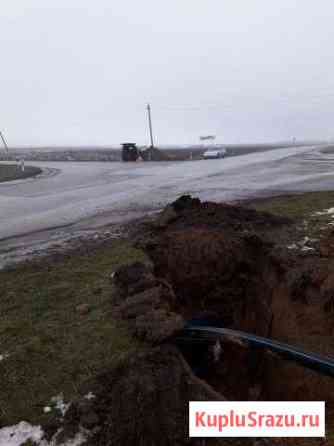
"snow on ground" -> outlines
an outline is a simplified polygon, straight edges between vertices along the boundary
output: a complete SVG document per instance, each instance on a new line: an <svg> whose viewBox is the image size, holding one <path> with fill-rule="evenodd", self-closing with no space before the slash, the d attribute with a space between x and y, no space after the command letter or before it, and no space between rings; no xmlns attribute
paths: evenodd
<svg viewBox="0 0 334 446"><path fill-rule="evenodd" d="M16 425L9 427L5 427L0 430L0 446L19 446L25 442L29 439L40 444L43 434L40 426L33 426L28 423L23 421Z"/></svg>
<svg viewBox="0 0 334 446"><path fill-rule="evenodd" d="M44 434L40 426L34 426L24 421L22 421L16 425L0 429L0 446L19 446L23 445L26 441L30 440L34 442L39 446L55 446L55 440L51 439L50 443L43 439ZM57 446L78 446L82 444L87 438L87 433L83 430L79 431L74 438L69 440L64 443L57 443Z"/></svg>
<svg viewBox="0 0 334 446"><path fill-rule="evenodd" d="M58 410L61 414L63 418L70 405L69 403L65 403L63 399L63 395L61 394L51 398L51 402L56 410Z"/></svg>
<svg viewBox="0 0 334 446"><path fill-rule="evenodd" d="M315 212L315 213L311 215L313 216L318 216L329 215L333 215L334 217L334 207L328 209L326 209L322 211Z"/></svg>
<svg viewBox="0 0 334 446"><path fill-rule="evenodd" d="M291 250L298 249L298 245L295 243L291 243L293 244L287 245L287 249Z"/></svg>
<svg viewBox="0 0 334 446"><path fill-rule="evenodd" d="M0 430L0 446L22 446L26 441L31 440L35 442L39 446L55 446L55 439L61 430L58 431L50 442L47 442L43 437L44 433L41 426L34 426L27 422L23 421L16 425L5 427ZM69 403L64 403L63 394L59 394L59 395L52 397L50 401L51 404L43 408L44 413L49 413L54 410L58 410L63 418L70 405ZM64 443L57 443L57 446L80 446L86 439L90 432L80 427L80 430L73 439L68 440ZM89 392L83 397L89 400L94 399L95 395L91 392Z"/></svg>
<svg viewBox="0 0 334 446"><path fill-rule="evenodd" d="M55 446L55 438L60 432L59 430L50 442L46 441L43 437L44 433L41 427L32 425L28 422L22 421L16 425L7 427L0 429L0 446L20 446L30 439L35 442L38 446ZM50 399L50 405L43 407L43 413L49 413L57 409L63 418L70 405L70 404L64 402L62 393L53 397ZM89 432L81 428L81 429L74 438L69 440L64 443L57 443L57 446L80 446L87 438ZM90 399L95 398L94 393L90 392L84 398Z"/></svg>
<svg viewBox="0 0 334 446"><path fill-rule="evenodd" d="M52 397L50 401L51 404L44 407L43 409L44 413L49 413L53 410L57 410L61 415L63 418L70 405L70 403L65 403L63 398L63 394L59 394L59 395Z"/></svg>
<svg viewBox="0 0 334 446"><path fill-rule="evenodd" d="M313 246L311 245L318 241L317 239L312 239L307 236L306 235L303 239L297 242L287 245L287 249L292 250L300 249L301 251L305 252L309 251L313 251L315 250Z"/></svg>

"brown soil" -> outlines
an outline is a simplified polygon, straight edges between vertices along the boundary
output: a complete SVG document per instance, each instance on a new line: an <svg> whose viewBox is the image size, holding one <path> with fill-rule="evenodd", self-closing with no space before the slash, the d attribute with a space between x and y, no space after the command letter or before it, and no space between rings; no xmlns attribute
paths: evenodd
<svg viewBox="0 0 334 446"><path fill-rule="evenodd" d="M237 206L202 202L185 197L172 204L175 215L166 223L162 214L163 225L156 224L146 241L146 248L154 264L156 275L165 279L171 283L179 300L179 311L188 319L200 311L209 310L217 313L223 325L284 341L324 355L334 356L333 330L334 326L334 248L334 234L329 234L327 239L322 241L321 250L322 255L292 255L289 250L276 252L275 247L276 232L289 231L292 223L288 220ZM212 379L216 388L230 398L247 399L255 386L260 386L260 399L321 399L334 403L334 381L289 362L285 362L258 352L246 352L235 347L227 347L224 356L227 370L222 369Z"/></svg>
<svg viewBox="0 0 334 446"><path fill-rule="evenodd" d="M334 405L334 380L290 362L274 357L263 351L256 351L233 344L224 345L223 360L210 364L204 376L205 382L196 378L178 350L169 345L173 334L182 325L182 321L208 313L225 326L287 342L324 355L334 356L334 234L328 234L327 240L323 240L318 254L301 255L276 247L277 233L283 238L294 223L289 220L237 206L201 202L190 197L182 197L164 211L154 222L143 226L141 235L137 242L151 257L153 268L138 264L118 272L114 279L119 291L116 313L127 322L133 334L152 345L158 340L163 345L126 359L123 365L97 379L99 387L92 418L98 426L93 444L110 445L136 444L165 445L197 444L188 440L185 428L187 423L185 410L190 399L281 400L326 400L328 413ZM240 444L287 444L278 440L263 441L242 440ZM330 439L326 442L295 440L292 444L332 444ZM191 352L182 351L187 359L203 353L193 347ZM238 440L222 440L211 444L238 444ZM78 410L74 404L72 413Z"/></svg>
<svg viewBox="0 0 334 446"><path fill-rule="evenodd" d="M195 376L187 363L176 347L169 345L163 345L139 352L131 356L125 356L112 371L106 371L97 377L94 383L89 384L95 396L89 400L83 398L73 402L66 415L61 431L56 437L58 441L73 437L77 431L79 425L89 430L91 434L86 444L88 446L188 446L203 446L203 440L188 437L188 401L221 401L225 400L224 396L216 391L208 384ZM209 439L205 441L205 446L265 446L269 444L264 440L241 439ZM50 438L58 429L60 425L50 424L46 429ZM280 441L273 444L284 446Z"/></svg>
<svg viewBox="0 0 334 446"><path fill-rule="evenodd" d="M133 356L128 358L115 369L112 375L106 373L98 378L99 386L96 392L96 401L94 411L106 427L102 430L96 443L96 437L93 444L110 445L130 445L145 446L151 443L152 439L160 439L156 444L163 446L170 446L187 444L187 408L189 400L224 400L223 396L214 391L210 386L194 377L190 369L176 348L165 345ZM194 445L200 443L193 441Z"/></svg>

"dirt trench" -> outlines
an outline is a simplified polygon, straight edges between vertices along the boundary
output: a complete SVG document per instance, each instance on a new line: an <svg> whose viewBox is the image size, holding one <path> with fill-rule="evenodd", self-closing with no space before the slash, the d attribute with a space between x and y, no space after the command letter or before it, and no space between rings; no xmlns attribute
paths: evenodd
<svg viewBox="0 0 334 446"><path fill-rule="evenodd" d="M189 400L326 400L328 412L334 405L334 380L288 361L284 361L261 350L252 350L234 343L224 343L222 355L217 361L213 360L211 347L185 346L174 342L175 336L189 320L201 318L228 327L286 342L313 352L334 357L334 234L329 234L316 255L308 256L293 254L287 249L277 249L276 241L292 223L288 220L236 206L201 202L186 196L169 206L153 221L145 223L134 237L136 243L146 250L153 263L149 266L139 263L120 268L113 276L114 285L118 291L113 306L113 315L128 326L134 337L144 341L145 348L124 357L113 370L103 371L96 379L92 388L95 398L88 402L82 399L74 402L65 418L65 432L80 424L92 432L87 444L108 445L197 446L204 443L187 437L187 410ZM281 439L260 440L248 439L212 439L205 442L206 446L271 445L313 445L321 443L300 440L289 443Z"/></svg>
<svg viewBox="0 0 334 446"><path fill-rule="evenodd" d="M322 254L315 256L292 256L288 249L275 251L275 243L278 233L283 232L292 223L288 220L238 206L212 203L204 203L186 196L174 203L161 214L147 238L141 241L153 262L155 275L171 284L177 298L176 310L187 320L209 311L214 313L223 326L283 341L316 353L334 357L334 250L327 249L333 244L332 235L323 244ZM334 380L288 361L284 361L261 351L249 350L233 345L224 345L224 360L221 365L208 372L207 380L218 391L229 399L298 400L323 400L334 404Z"/></svg>

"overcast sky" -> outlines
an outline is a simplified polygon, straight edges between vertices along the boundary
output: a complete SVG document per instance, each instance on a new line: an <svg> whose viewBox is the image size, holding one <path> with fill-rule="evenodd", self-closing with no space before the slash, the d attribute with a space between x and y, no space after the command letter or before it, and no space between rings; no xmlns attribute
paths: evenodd
<svg viewBox="0 0 334 446"><path fill-rule="evenodd" d="M333 0L153 0L2 0L0 15L1 82L0 123L10 145L114 144L127 140L148 143L145 103L151 102L155 138L157 143L197 143L201 134L216 134L219 142L232 143L286 140L295 136L299 139L334 137L333 119L334 115Z"/></svg>

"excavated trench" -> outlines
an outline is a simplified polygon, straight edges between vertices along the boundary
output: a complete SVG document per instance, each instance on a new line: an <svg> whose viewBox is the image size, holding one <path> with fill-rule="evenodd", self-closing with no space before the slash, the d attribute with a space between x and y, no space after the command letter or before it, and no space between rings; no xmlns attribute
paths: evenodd
<svg viewBox="0 0 334 446"><path fill-rule="evenodd" d="M189 197L182 197L162 214L145 246L153 262L155 275L171 284L177 297L175 311L181 313L186 320L205 316L208 312L215 315L216 320L223 326L286 342L323 355L334 356L333 330L334 326L334 267L334 260L331 255L294 258L287 251L274 249L277 234L290 224L288 220L241 207L200 202ZM242 346L225 343L222 361L209 369L205 378L213 387L228 399L295 400L325 400L329 403L334 401L334 380L289 361L285 361L260 350L246 349Z"/></svg>
<svg viewBox="0 0 334 446"><path fill-rule="evenodd" d="M325 400L329 409L334 405L334 380L289 361L285 361L261 349L251 349L236 343L224 342L222 354L218 359L213 355L213 344L186 344L175 341L175 337L189 320L199 320L286 342L320 354L334 357L334 235L323 241L317 253L309 257L290 253L279 241L287 228L292 224L289 220L237 206L201 202L185 195L167 208L152 222L144 223L138 238L138 226L134 241L147 252L152 262L151 266L136 264L120 268L113 277L117 292L113 315L128 326L134 337L145 341L145 348L126 357L112 370L103 372L96 380L93 390L96 398L89 402L83 400L73 403L65 419L65 427L79 424L95 432L87 444L114 445L203 445L201 441L187 438L187 409L189 400ZM222 439L208 440L207 445L286 445L278 440Z"/></svg>

